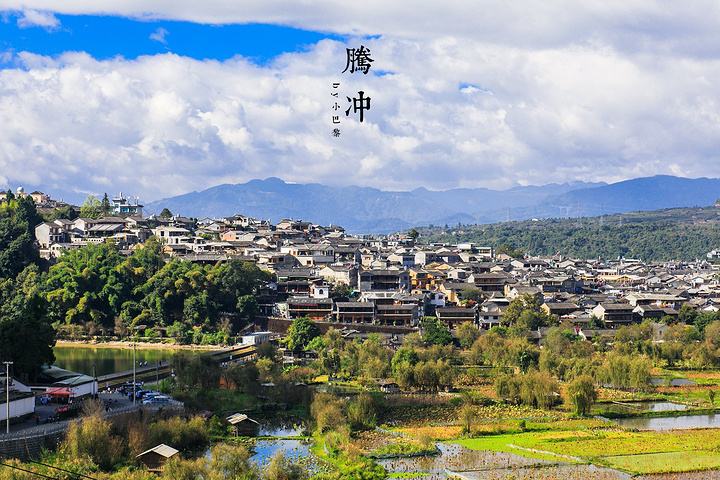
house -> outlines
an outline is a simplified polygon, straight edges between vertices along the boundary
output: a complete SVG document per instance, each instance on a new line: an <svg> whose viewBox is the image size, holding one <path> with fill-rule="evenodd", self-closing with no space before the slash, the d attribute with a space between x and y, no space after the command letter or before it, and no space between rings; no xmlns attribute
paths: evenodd
<svg viewBox="0 0 720 480"><path fill-rule="evenodd" d="M118 195L110 200L111 207L113 215L130 216L142 216L143 205L140 204L137 196L133 201L125 197L120 192Z"/></svg>
<svg viewBox="0 0 720 480"><path fill-rule="evenodd" d="M241 413L236 413L225 418L230 425L235 436L256 436L259 430L259 423L246 415Z"/></svg>
<svg viewBox="0 0 720 480"><path fill-rule="evenodd" d="M165 444L160 444L135 456L149 470L147 471L158 473L162 471L166 462L179 453L179 451Z"/></svg>
<svg viewBox="0 0 720 480"><path fill-rule="evenodd" d="M372 302L336 302L334 307L333 314L334 320L339 323L360 324L369 324L373 323L375 312L375 308Z"/></svg>
<svg viewBox="0 0 720 480"><path fill-rule="evenodd" d="M399 385L395 382L391 380L384 379L378 381L378 386L381 392L388 394L393 394L400 393L400 389Z"/></svg>
<svg viewBox="0 0 720 480"><path fill-rule="evenodd" d="M463 323L470 323L475 324L477 320L477 311L476 307L469 308L461 307L438 307L435 311L438 319L443 322L452 330L453 330Z"/></svg>
<svg viewBox="0 0 720 480"><path fill-rule="evenodd" d="M359 278L358 282L360 291L408 291L410 286L409 275L407 271L401 270L395 270L378 269L374 270L367 270L359 272Z"/></svg>
<svg viewBox="0 0 720 480"><path fill-rule="evenodd" d="M376 305L376 323L383 325L394 326L400 326L409 327L417 325L418 317L418 309L417 305L411 305L394 304L390 305Z"/></svg>
<svg viewBox="0 0 720 480"><path fill-rule="evenodd" d="M318 271L318 274L327 281L336 284L343 284L352 287L357 286L358 276L358 269L353 265L326 265Z"/></svg>
<svg viewBox="0 0 720 480"><path fill-rule="evenodd" d="M0 379L0 397L4 403L7 397L9 397L9 411L11 420L25 418L34 414L35 410L35 397L30 388L15 379L10 378L10 387L9 392L6 392L7 377L3 376ZM6 405L0 406L0 422L4 422L7 418Z"/></svg>
<svg viewBox="0 0 720 480"><path fill-rule="evenodd" d="M618 326L626 325L636 321L636 317L633 311L634 307L628 303L600 303L592 309L593 315L605 322L608 328L615 328Z"/></svg>
<svg viewBox="0 0 720 480"><path fill-rule="evenodd" d="M541 307L547 314L559 317L570 314L578 310L580 308L575 303L569 302L553 302L549 303L544 303Z"/></svg>
<svg viewBox="0 0 720 480"><path fill-rule="evenodd" d="M287 299L288 313L289 318L293 319L303 317L307 317L311 319L323 321L327 319L331 316L333 303L332 299L328 298L291 297Z"/></svg>

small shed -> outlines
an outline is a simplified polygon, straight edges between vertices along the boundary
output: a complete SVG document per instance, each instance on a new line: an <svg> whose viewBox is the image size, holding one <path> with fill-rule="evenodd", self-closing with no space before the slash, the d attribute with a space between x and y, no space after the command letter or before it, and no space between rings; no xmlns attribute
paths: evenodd
<svg viewBox="0 0 720 480"><path fill-rule="evenodd" d="M166 462L171 458L179 453L179 451L165 444L161 444L139 454L136 458L145 465L150 472L161 472Z"/></svg>
<svg viewBox="0 0 720 480"><path fill-rule="evenodd" d="M400 393L400 389L399 385L395 382L391 380L386 379L384 380L380 380L378 383L381 392L391 394Z"/></svg>
<svg viewBox="0 0 720 480"><path fill-rule="evenodd" d="M231 426L236 436L256 436L259 430L259 423L246 415L241 413L236 413L227 417L226 420Z"/></svg>

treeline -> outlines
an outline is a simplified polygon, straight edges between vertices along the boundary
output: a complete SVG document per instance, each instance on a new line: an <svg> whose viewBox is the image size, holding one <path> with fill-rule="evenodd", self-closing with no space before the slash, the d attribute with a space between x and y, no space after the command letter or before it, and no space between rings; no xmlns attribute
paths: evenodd
<svg viewBox="0 0 720 480"><path fill-rule="evenodd" d="M484 225L473 225L448 228L423 228L419 230L423 242L473 242L484 245L501 246L508 250L536 255L552 255L560 252L564 255L577 258L615 258L619 256L638 258L648 261L663 260L691 260L704 257L709 250L720 247L720 230L717 219L695 222L693 218L678 217L677 219L662 217L655 218L649 214L638 219L634 215L575 219L558 219L512 222Z"/></svg>
<svg viewBox="0 0 720 480"><path fill-rule="evenodd" d="M34 227L43 221L30 197L16 198L10 193L7 200L0 202L0 351L4 360L13 359L15 375L25 378L34 377L42 364L54 362L52 350L57 332L60 336L73 337L92 335L154 338L166 335L181 343L224 343L257 314L258 307L254 294L271 276L251 263L236 260L214 265L201 265L176 259L167 260L162 254L161 244L153 238L124 256L112 242L93 244L68 251L51 267L41 262L34 244Z"/></svg>
<svg viewBox="0 0 720 480"><path fill-rule="evenodd" d="M270 276L252 263L234 260L213 265L201 265L177 259L164 260L159 241L152 238L127 256L121 255L114 243L103 243L72 250L63 255L44 277L43 288L49 304L49 317L60 334L71 335L80 331L93 335L140 336L152 338L167 335L182 343L223 343L257 314L257 303L253 294Z"/></svg>

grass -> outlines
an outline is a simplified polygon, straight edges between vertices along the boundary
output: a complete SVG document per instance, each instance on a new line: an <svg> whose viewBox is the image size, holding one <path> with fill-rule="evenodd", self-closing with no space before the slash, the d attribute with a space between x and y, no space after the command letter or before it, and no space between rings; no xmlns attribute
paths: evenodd
<svg viewBox="0 0 720 480"><path fill-rule="evenodd" d="M632 455L625 455L605 457L603 461L607 466L637 474L669 473L708 470L720 468L720 453L709 451L693 451L691 452L672 452Z"/></svg>
<svg viewBox="0 0 720 480"><path fill-rule="evenodd" d="M720 468L720 454L712 452L720 451L720 435L714 429L665 432L632 432L611 428L606 429L550 430L486 436L452 441L470 449L512 453L532 458L547 460L564 460L558 456L573 457L601 465L606 465L636 474L661 473Z"/></svg>

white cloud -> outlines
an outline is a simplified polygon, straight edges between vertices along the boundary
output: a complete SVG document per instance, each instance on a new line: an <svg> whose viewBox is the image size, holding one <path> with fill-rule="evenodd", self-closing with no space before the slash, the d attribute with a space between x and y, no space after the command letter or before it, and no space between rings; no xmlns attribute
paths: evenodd
<svg viewBox="0 0 720 480"><path fill-rule="evenodd" d="M58 28L60 24L60 22L52 12L29 9L22 9L22 10L17 20L17 25L21 28L39 27L51 30Z"/></svg>
<svg viewBox="0 0 720 480"><path fill-rule="evenodd" d="M346 2L338 0L317 0L310 2L298 2L294 0L245 0L238 2L223 0L153 0L78 0L62 2L55 0L0 0L0 10L29 8L67 14L113 14L139 18L162 18L212 24L245 23L270 23L344 34L379 34L411 39L453 37L506 45L552 48L576 44L608 43L618 49L637 52L676 53L702 56L718 54L720 4L713 0L698 0L692 3L655 0L530 0L518 2L503 0L418 0L408 1L366 0L362 2Z"/></svg>
<svg viewBox="0 0 720 480"><path fill-rule="evenodd" d="M669 57L639 60L606 47L581 46L534 50L443 38L421 42L384 38L367 41L378 67L395 72L386 76L341 75L346 45L325 39L307 52L282 55L268 66L258 66L239 57L225 62L195 60L170 54L144 57L131 61L119 58L100 62L84 54L66 54L56 59L23 53L16 59L24 68L0 70L0 169L9 181L102 192L109 188L136 193L148 200L228 182L238 182L275 175L296 182L316 181L334 184L360 184L399 189L468 186L508 187L520 183L538 184L579 179L608 181L657 173L720 176L716 153L720 148L720 92L710 80L720 75L720 61ZM346 96L363 88L373 100L363 125L342 115L341 138L332 138L331 83L341 80L343 110ZM481 87L467 91L467 83Z"/></svg>
<svg viewBox="0 0 720 480"><path fill-rule="evenodd" d="M160 27L159 27L152 33L149 36L150 39L159 42L163 44L167 44L167 40L166 38L169 33L167 29Z"/></svg>
<svg viewBox="0 0 720 480"><path fill-rule="evenodd" d="M324 1L308 4L243 1L242 9L217 0L199 3L180 0L155 2L152 12L140 0L65 2L59 6L43 0L26 0L21 5L67 13L109 12L217 23L236 21L281 23L344 33L383 33L382 37L362 41L373 50L374 69L393 72L384 76L339 74L345 65L344 49L359 42L321 41L305 52L286 54L262 67L238 57L224 62L196 60L170 55L98 61L82 53L69 53L55 59L21 52L14 60L20 68L0 70L0 171L7 181L100 192L112 188L140 195L148 200L228 182L239 182L259 177L278 176L291 181L366 185L400 189L469 186L504 187L576 180L607 181L660 173L693 176L720 176L720 92L714 84L720 73L719 6L703 1L691 9L685 5L641 1L539 2L535 3L491 2L469 4L457 1L408 3L371 0L359 4ZM331 137L331 82L341 80L343 97L363 88L373 99L364 125L342 117L340 139ZM0 0L0 7L20 8L16 0Z"/></svg>

